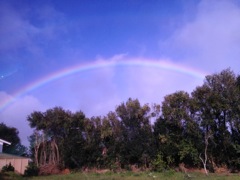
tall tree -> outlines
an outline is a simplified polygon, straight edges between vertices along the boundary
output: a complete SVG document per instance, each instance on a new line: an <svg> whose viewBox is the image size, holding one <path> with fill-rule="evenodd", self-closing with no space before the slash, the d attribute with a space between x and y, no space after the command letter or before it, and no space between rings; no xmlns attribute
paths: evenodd
<svg viewBox="0 0 240 180"><path fill-rule="evenodd" d="M68 123L65 127L65 137L63 143L62 153L64 162L66 167L73 168L79 168L83 166L86 162L86 156L84 148L86 143L85 138L84 129L84 125L86 118L84 113L80 111L74 113L71 118L70 118Z"/></svg>
<svg viewBox="0 0 240 180"><path fill-rule="evenodd" d="M199 138L200 131L197 124L192 117L191 106L191 100L188 93L183 91L181 91L165 96L162 105L162 115L156 122L154 128L155 137L158 138L159 148L160 152L164 155L166 163L170 166L175 166L182 162L188 165L196 165L198 162L198 148L197 142Z"/></svg>
<svg viewBox="0 0 240 180"><path fill-rule="evenodd" d="M201 86L196 88L192 93L195 110L195 117L199 122L199 124L204 133L203 141L205 141L206 137L212 137L208 140L212 140L208 143L209 149L208 154L211 161L212 166L221 165L230 165L231 161L231 157L233 152L233 145L231 140L234 127L235 127L234 122L238 121L236 110L235 106L239 106L238 105L239 100L236 85L236 76L230 69L226 69L218 73L212 75L206 76L204 84ZM237 121L233 120L237 118Z"/></svg>
<svg viewBox="0 0 240 180"><path fill-rule="evenodd" d="M31 127L35 129L35 133L37 131L39 132L34 134L36 135L35 139L35 143L34 146L40 147L39 148L38 153L40 154L35 155L39 161L40 165L49 164L55 164L57 165L62 163L62 161L61 157L63 157L62 150L64 147L64 140L67 136L67 132L69 131L69 125L71 116L71 112L67 111L65 111L61 108L59 107L55 107L57 108L50 109L43 113L41 112L34 112L30 115L29 115L27 120L28 120Z"/></svg>
<svg viewBox="0 0 240 180"><path fill-rule="evenodd" d="M121 158L120 157L123 141L123 137L122 132L121 123L115 112L109 112L102 120L101 135L103 151L102 152L103 158L106 166L110 168L121 168L120 160Z"/></svg>
<svg viewBox="0 0 240 180"><path fill-rule="evenodd" d="M153 141L152 128L150 122L151 113L150 112L150 107L146 104L141 106L139 100L132 100L131 98L125 103L123 103L116 108L116 112L119 118L120 118L123 136L121 156L123 163L129 164L148 165L149 160L152 155L153 145Z"/></svg>
<svg viewBox="0 0 240 180"><path fill-rule="evenodd" d="M101 118L99 117L93 117L90 119L85 119L84 124L84 134L86 142L84 149L85 150L86 162L87 162L86 165L89 166L96 167L100 167L102 163L101 161L101 157L103 146L103 145L101 142Z"/></svg>

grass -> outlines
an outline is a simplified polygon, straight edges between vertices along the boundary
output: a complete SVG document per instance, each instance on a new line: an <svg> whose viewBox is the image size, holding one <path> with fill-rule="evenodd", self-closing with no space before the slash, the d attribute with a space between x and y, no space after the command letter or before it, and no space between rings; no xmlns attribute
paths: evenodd
<svg viewBox="0 0 240 180"><path fill-rule="evenodd" d="M208 176L203 175L205 174L197 173L190 173L190 177L185 176L185 174L177 172L169 171L163 173L149 172L129 172L115 173L109 172L104 174L92 173L87 173L81 172L73 173L65 175L53 175L49 176L27 177L23 177L19 175L12 173L10 173L0 174L0 179L5 180L29 180L27 179L34 180L149 180L161 180L185 180L189 179L198 180L235 180L240 179L240 177L238 174L224 175L211 174Z"/></svg>

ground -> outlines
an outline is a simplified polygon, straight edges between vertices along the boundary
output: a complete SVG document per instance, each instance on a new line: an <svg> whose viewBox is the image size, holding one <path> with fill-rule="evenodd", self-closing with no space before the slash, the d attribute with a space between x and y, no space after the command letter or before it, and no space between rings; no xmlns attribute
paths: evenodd
<svg viewBox="0 0 240 180"><path fill-rule="evenodd" d="M22 177L22 176L11 173L4 174L0 174L0 179L3 180L29 180L27 179L34 180L60 180L58 179L65 180L118 180L154 180L152 179L161 180L184 180L188 179L201 180L209 179L210 180L235 180L240 179L240 175L238 174L211 174L207 177L202 173L189 173L189 176L186 176L184 173L171 171L167 171L162 173L150 172L131 172L127 171L127 172L116 173L108 172L104 173L88 172L90 173L82 172L73 172L69 174L53 175L48 176L28 177Z"/></svg>

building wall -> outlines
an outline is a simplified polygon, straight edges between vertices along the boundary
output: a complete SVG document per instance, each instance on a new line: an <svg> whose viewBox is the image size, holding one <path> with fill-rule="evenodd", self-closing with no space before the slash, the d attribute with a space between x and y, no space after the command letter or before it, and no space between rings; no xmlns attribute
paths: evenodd
<svg viewBox="0 0 240 180"><path fill-rule="evenodd" d="M22 158L12 159L5 158L7 159L0 159L0 170L1 170L3 166L8 165L10 162L11 164L15 169L15 173L16 172L20 174L24 174L24 172L27 166L28 166L28 161L30 161L26 158Z"/></svg>

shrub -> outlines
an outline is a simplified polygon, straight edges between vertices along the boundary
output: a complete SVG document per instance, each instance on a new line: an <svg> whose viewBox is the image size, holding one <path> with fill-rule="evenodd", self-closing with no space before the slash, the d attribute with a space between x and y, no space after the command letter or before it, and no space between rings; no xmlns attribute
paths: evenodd
<svg viewBox="0 0 240 180"><path fill-rule="evenodd" d="M24 173L24 176L38 176L39 170L39 168L32 162L30 163L29 164L26 169Z"/></svg>
<svg viewBox="0 0 240 180"><path fill-rule="evenodd" d="M154 171L162 172L166 170L168 166L167 165L165 161L164 162L162 153L158 153L156 158L152 161L152 167Z"/></svg>
<svg viewBox="0 0 240 180"><path fill-rule="evenodd" d="M13 171L13 173L15 169L11 164L10 162L9 164L2 167L2 172L6 172Z"/></svg>

